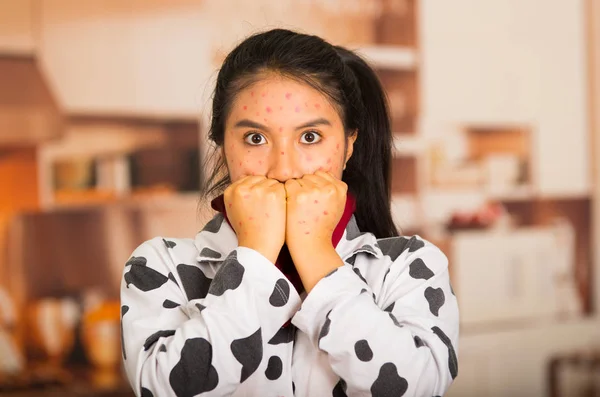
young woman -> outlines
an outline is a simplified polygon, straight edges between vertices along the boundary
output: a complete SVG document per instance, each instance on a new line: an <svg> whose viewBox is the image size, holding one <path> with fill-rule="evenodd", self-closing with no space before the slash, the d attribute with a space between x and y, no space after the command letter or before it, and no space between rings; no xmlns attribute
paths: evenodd
<svg viewBox="0 0 600 397"><path fill-rule="evenodd" d="M390 181L391 134L385 95L373 71L358 55L313 36L277 29L248 37L227 56L219 73L214 94L210 134L221 160L211 176L209 194L218 195L211 204L218 213L193 239L155 238L140 245L126 264L121 288L123 357L127 374L136 394L143 396L430 396L443 395L457 374L458 308L450 283L446 257L439 249L419 237L399 237L390 214Z"/></svg>

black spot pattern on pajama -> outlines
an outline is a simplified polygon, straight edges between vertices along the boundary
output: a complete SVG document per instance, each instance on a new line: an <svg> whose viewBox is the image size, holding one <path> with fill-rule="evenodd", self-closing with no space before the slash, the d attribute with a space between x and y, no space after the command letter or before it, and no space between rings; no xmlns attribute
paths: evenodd
<svg viewBox="0 0 600 397"><path fill-rule="evenodd" d="M173 390L178 397L190 397L213 390L217 387L219 376L214 366L212 366L212 346L205 338L193 338L185 341L184 345L181 351L180 360L173 368L169 376L169 382Z"/></svg>
<svg viewBox="0 0 600 397"><path fill-rule="evenodd" d="M346 390L347 390L347 386L346 382L342 379L340 379L337 383L332 391L332 397L347 397Z"/></svg>
<svg viewBox="0 0 600 397"><path fill-rule="evenodd" d="M167 248L174 248L176 245L176 243L172 241L168 241L164 239L163 240L163 241Z"/></svg>
<svg viewBox="0 0 600 397"><path fill-rule="evenodd" d="M424 292L424 296L428 302L431 313L437 317L439 314L439 310L445 302L445 296L441 288L437 288L428 287Z"/></svg>
<svg viewBox="0 0 600 397"><path fill-rule="evenodd" d="M367 340L363 339L358 341L357 341L354 346L355 353L358 359L364 362L367 362L373 359L373 352L369 345Z"/></svg>
<svg viewBox="0 0 600 397"><path fill-rule="evenodd" d="M123 316L129 311L129 307L127 305L123 305L121 308L121 317L120 321L121 335L121 346L123 358L125 360L127 359L126 355L125 346L124 336L123 327Z"/></svg>
<svg viewBox="0 0 600 397"><path fill-rule="evenodd" d="M128 289L130 284L132 284L140 290L145 292L156 289L163 285L168 280L166 276L151 268L146 266L146 259L142 257L134 257L129 260L126 266L130 266L129 271L125 273L124 278Z"/></svg>
<svg viewBox="0 0 600 397"><path fill-rule="evenodd" d="M366 279L363 277L360 271L357 267L354 267L353 270L358 277L365 283L367 283Z"/></svg>
<svg viewBox="0 0 600 397"><path fill-rule="evenodd" d="M452 345L451 341L445 333L439 328L439 327L435 326L431 328L434 333L438 336L443 343L447 346L449 355L448 361L449 365L449 370L453 379L457 377L458 371L458 366L457 357L454 349Z"/></svg>
<svg viewBox="0 0 600 397"><path fill-rule="evenodd" d="M206 277L203 271L199 267L185 264L179 264L177 267L177 271L181 280L183 287L188 298L188 300L199 299L205 298L207 295L213 279Z"/></svg>
<svg viewBox="0 0 600 397"><path fill-rule="evenodd" d="M387 277L390 272L390 268L389 267L384 275L382 284L384 284Z"/></svg>
<svg viewBox="0 0 600 397"><path fill-rule="evenodd" d="M395 364L391 363L384 363L380 369L378 377L372 385L371 388L372 397L396 397L404 395L408 388L408 384L407 380L398 374Z"/></svg>
<svg viewBox="0 0 600 397"><path fill-rule="evenodd" d="M126 262L125 267L134 265L145 266L146 266L147 261L145 257L137 257L133 256Z"/></svg>
<svg viewBox="0 0 600 397"><path fill-rule="evenodd" d="M172 274L174 273L169 272L168 277L168 279L172 281L177 285L179 286L179 284L175 278L176 277Z"/></svg>
<svg viewBox="0 0 600 397"><path fill-rule="evenodd" d="M163 303L163 307L169 309L175 308L181 305L168 299L165 299Z"/></svg>
<svg viewBox="0 0 600 397"><path fill-rule="evenodd" d="M296 389L295 384L292 380L292 388L294 394L295 392L295 387Z"/></svg>
<svg viewBox="0 0 600 397"><path fill-rule="evenodd" d="M198 308L199 312L203 312L201 311L203 310L207 307L199 303L197 303L194 305Z"/></svg>
<svg viewBox="0 0 600 397"><path fill-rule="evenodd" d="M408 239L401 237L392 237L388 238L382 239L378 241L379 246L383 254L391 258L392 262L396 261L399 256L405 251L407 247Z"/></svg>
<svg viewBox="0 0 600 397"><path fill-rule="evenodd" d="M384 309L384 311L389 312L391 313L395 305L395 302L392 302L389 306Z"/></svg>
<svg viewBox="0 0 600 397"><path fill-rule="evenodd" d="M222 213L218 213L207 223L201 231L202 232L218 233L222 225L224 220L224 216Z"/></svg>
<svg viewBox="0 0 600 397"><path fill-rule="evenodd" d="M434 276L433 271L426 266L422 259L416 258L409 266L409 275L416 279L423 279L427 280Z"/></svg>
<svg viewBox="0 0 600 397"><path fill-rule="evenodd" d="M159 348L159 352L167 352L167 349L165 344L162 344Z"/></svg>
<svg viewBox="0 0 600 397"><path fill-rule="evenodd" d="M277 356L271 356L269 359L267 368L265 371L265 376L270 380L276 380L281 376L283 368L283 364L281 359Z"/></svg>
<svg viewBox="0 0 600 397"><path fill-rule="evenodd" d="M271 294L269 298L269 302L272 306L277 307L281 307L285 305L289 300L290 290L288 282L285 279L281 278L277 280L277 281Z"/></svg>
<svg viewBox="0 0 600 397"><path fill-rule="evenodd" d="M287 327L281 327L277 332L268 342L268 344L275 345L279 344L293 342L295 335L294 327L291 325Z"/></svg>
<svg viewBox="0 0 600 397"><path fill-rule="evenodd" d="M322 338L326 336L329 332L331 321L329 317L331 310L326 314L326 319L321 329L318 337L318 341L317 345L319 345Z"/></svg>
<svg viewBox="0 0 600 397"><path fill-rule="evenodd" d="M354 255L350 257L345 260L345 262L352 266L356 265L355 264L356 259L357 255Z"/></svg>
<svg viewBox="0 0 600 397"><path fill-rule="evenodd" d="M395 316L390 312L388 312L389 317L391 318L395 326L402 328L404 326L400 324Z"/></svg>
<svg viewBox="0 0 600 397"><path fill-rule="evenodd" d="M148 389L144 387L142 387L141 390L141 397L154 397L152 392Z"/></svg>
<svg viewBox="0 0 600 397"><path fill-rule="evenodd" d="M228 290L236 290L242 282L245 269L239 262L237 259L237 252L233 251L223 263L217 272L210 286L208 293L218 296L222 295Z"/></svg>
<svg viewBox="0 0 600 397"><path fill-rule="evenodd" d="M205 257L216 259L217 259L221 258L221 254L218 252L211 249L207 247L204 247L200 253L200 256Z"/></svg>
<svg viewBox="0 0 600 397"><path fill-rule="evenodd" d="M413 339L414 339L415 346L418 348L421 347L425 346L425 344L421 338L420 337L415 335Z"/></svg>
<svg viewBox="0 0 600 397"><path fill-rule="evenodd" d="M363 251L368 252L374 255L377 255L377 251L371 246L367 244L359 248L359 251Z"/></svg>
<svg viewBox="0 0 600 397"><path fill-rule="evenodd" d="M166 337L171 336L175 334L175 330L160 330L162 331L158 331L151 335L147 338L144 344L144 350L146 351L155 343L162 337Z"/></svg>
<svg viewBox="0 0 600 397"><path fill-rule="evenodd" d="M263 355L262 340L261 327L257 331L248 337L234 340L231 344L231 350L234 356L239 363L242 364L242 368L240 378L240 383L244 382L247 378L255 372L259 366Z"/></svg>
<svg viewBox="0 0 600 397"><path fill-rule="evenodd" d="M349 241L361 236L363 234L358 227L357 223L356 222L352 217L346 228L346 239Z"/></svg>

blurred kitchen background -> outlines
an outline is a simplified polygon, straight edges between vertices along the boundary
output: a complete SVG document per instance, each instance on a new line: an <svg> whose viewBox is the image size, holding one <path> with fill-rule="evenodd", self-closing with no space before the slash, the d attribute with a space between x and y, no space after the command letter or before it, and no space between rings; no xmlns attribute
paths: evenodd
<svg viewBox="0 0 600 397"><path fill-rule="evenodd" d="M451 277L461 310L460 370L448 396L600 396L600 0L91 0L0 0L0 394L10 396L132 396L121 369L119 286L123 266L135 246L154 236L192 237L212 214L198 198L202 180L211 93L216 72L226 53L247 35L267 28L284 27L312 33L359 51L378 72L389 97L396 145L393 166L393 207L396 223L405 235L417 233L441 246L450 259Z"/></svg>

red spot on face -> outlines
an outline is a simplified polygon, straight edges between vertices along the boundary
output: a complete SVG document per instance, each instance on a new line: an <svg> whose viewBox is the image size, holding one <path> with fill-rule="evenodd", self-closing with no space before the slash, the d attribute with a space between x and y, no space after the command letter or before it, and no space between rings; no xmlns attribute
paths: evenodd
<svg viewBox="0 0 600 397"><path fill-rule="evenodd" d="M328 215L328 211L324 211L323 213L324 215Z"/></svg>
<svg viewBox="0 0 600 397"><path fill-rule="evenodd" d="M268 119L264 118L264 121L267 122L267 120Z"/></svg>
<svg viewBox="0 0 600 397"><path fill-rule="evenodd" d="M259 116L259 112L256 112L256 116Z"/></svg>
<svg viewBox="0 0 600 397"><path fill-rule="evenodd" d="M282 132L283 131L283 127L280 127L279 130L279 132Z"/></svg>
<svg viewBox="0 0 600 397"><path fill-rule="evenodd" d="M292 94L290 93L286 93L285 96L285 98L289 100L290 98L291 100Z"/></svg>
<svg viewBox="0 0 600 397"><path fill-rule="evenodd" d="M280 112L283 108L281 105L279 108Z"/></svg>
<svg viewBox="0 0 600 397"><path fill-rule="evenodd" d="M272 110L271 107L266 107L266 109L267 113L271 113Z"/></svg>
<svg viewBox="0 0 600 397"><path fill-rule="evenodd" d="M295 107L295 112L298 112L296 113L300 112L300 107L298 106Z"/></svg>
<svg viewBox="0 0 600 397"><path fill-rule="evenodd" d="M254 91L251 91L251 95L253 98L254 94Z"/></svg>
<svg viewBox="0 0 600 397"><path fill-rule="evenodd" d="M231 208L232 207L232 203L229 203L228 207Z"/></svg>
<svg viewBox="0 0 600 397"><path fill-rule="evenodd" d="M308 107L308 103L306 101L305 103L305 107Z"/></svg>
<svg viewBox="0 0 600 397"><path fill-rule="evenodd" d="M242 162L240 160L239 165L242 166Z"/></svg>
<svg viewBox="0 0 600 397"><path fill-rule="evenodd" d="M340 150L339 149L339 144L340 143L336 144L336 149Z"/></svg>
<svg viewBox="0 0 600 397"><path fill-rule="evenodd" d="M286 153L283 151L281 151L281 155L284 155Z"/></svg>
<svg viewBox="0 0 600 397"><path fill-rule="evenodd" d="M320 104L316 103L315 106L316 109L320 109Z"/></svg>
<svg viewBox="0 0 600 397"><path fill-rule="evenodd" d="M331 162L331 158L328 158L327 160L327 164L330 164Z"/></svg>
<svg viewBox="0 0 600 397"><path fill-rule="evenodd" d="M311 156L307 156L306 159L309 163L310 162L312 161L312 157Z"/></svg>
<svg viewBox="0 0 600 397"><path fill-rule="evenodd" d="M246 110L247 110L247 106L243 106L243 109Z"/></svg>
<svg viewBox="0 0 600 397"><path fill-rule="evenodd" d="M261 96L262 97L264 98L267 94L266 93L262 93Z"/></svg>
<svg viewBox="0 0 600 397"><path fill-rule="evenodd" d="M254 220L254 217L249 217L249 219L250 221Z"/></svg>
<svg viewBox="0 0 600 397"><path fill-rule="evenodd" d="M268 218L270 218L269 213L265 213L265 217Z"/></svg>
<svg viewBox="0 0 600 397"><path fill-rule="evenodd" d="M239 226L242 226L243 225L242 221L239 221Z"/></svg>
<svg viewBox="0 0 600 397"><path fill-rule="evenodd" d="M318 200L314 200L314 203L317 204L318 204Z"/></svg>
<svg viewBox="0 0 600 397"><path fill-rule="evenodd" d="M309 235L310 233L311 232L307 231L306 230L305 235Z"/></svg>
<svg viewBox="0 0 600 397"><path fill-rule="evenodd" d="M259 160L259 165L262 165L262 160Z"/></svg>

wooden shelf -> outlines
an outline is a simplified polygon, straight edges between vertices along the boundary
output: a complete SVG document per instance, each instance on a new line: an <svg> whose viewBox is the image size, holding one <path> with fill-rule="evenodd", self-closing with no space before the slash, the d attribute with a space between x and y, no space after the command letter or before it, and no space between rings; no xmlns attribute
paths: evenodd
<svg viewBox="0 0 600 397"><path fill-rule="evenodd" d="M410 47L390 45L373 45L369 46L363 46L355 49L356 52L369 62L370 65L376 69L380 69L398 71L408 71L415 70L418 65L417 55L415 49Z"/></svg>

